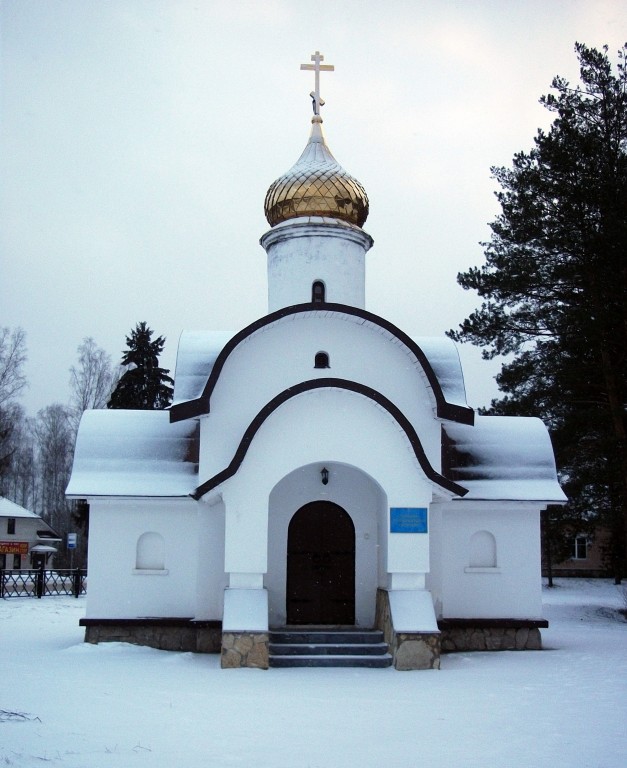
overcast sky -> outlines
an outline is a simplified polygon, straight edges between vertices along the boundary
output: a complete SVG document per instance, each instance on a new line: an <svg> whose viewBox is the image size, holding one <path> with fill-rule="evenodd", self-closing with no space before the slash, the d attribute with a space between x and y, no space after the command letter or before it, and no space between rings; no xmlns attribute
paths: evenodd
<svg viewBox="0 0 627 768"><path fill-rule="evenodd" d="M411 335L439 335L458 324L479 302L456 285L456 273L484 261L481 245L498 210L489 166L509 164L514 152L530 148L538 126L549 126L550 117L537 102L556 73L577 80L576 40L598 47L608 43L612 57L627 37L627 4L622 0L386 0L256 0L5 0L0 4L2 45L0 325L26 329L30 388L22 400L31 414L53 402L67 403L69 371L82 338L91 336L119 362L128 332L141 320L168 339L162 364L174 369L178 336L183 329L238 330L266 313L266 263L258 238L268 229L262 207L268 185L295 162L309 137L313 75L298 68L318 49L336 72L321 75L324 127L330 148L343 167L363 183L370 198L370 216L364 228L376 241L367 258L367 309L391 320ZM478 363L478 350L462 347L470 404L482 405L494 394L494 364Z"/></svg>

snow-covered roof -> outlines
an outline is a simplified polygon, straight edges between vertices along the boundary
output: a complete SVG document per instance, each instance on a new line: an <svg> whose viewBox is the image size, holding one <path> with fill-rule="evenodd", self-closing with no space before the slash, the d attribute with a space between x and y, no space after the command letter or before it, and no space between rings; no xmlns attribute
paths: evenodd
<svg viewBox="0 0 627 768"><path fill-rule="evenodd" d="M183 331L179 340L175 373L173 404L196 399L201 396L205 385L210 375L216 359L222 349L234 334L221 331Z"/></svg>
<svg viewBox="0 0 627 768"><path fill-rule="evenodd" d="M83 413L77 438L72 475L66 492L68 496L81 498L95 496L134 496L167 497L187 496L194 491L197 485L198 441L198 423L194 420L170 424L168 411L96 410Z"/></svg>
<svg viewBox="0 0 627 768"><path fill-rule="evenodd" d="M540 419L525 417L477 416L474 426L446 422L443 426L445 445L443 474L469 490L464 500L482 499L543 501L553 503L563 503L566 498L558 483L553 450L547 429Z"/></svg>
<svg viewBox="0 0 627 768"><path fill-rule="evenodd" d="M38 520L40 527L36 532L39 539L46 539L52 541L60 541L61 539L59 535L43 518L31 511L9 500L4 497L0 497L0 517L17 518L26 518Z"/></svg>
<svg viewBox="0 0 627 768"><path fill-rule="evenodd" d="M452 340L445 337L419 337L414 339L415 343L421 348L428 360L440 385L443 394L447 403L467 407L466 392L462 368L457 346Z"/></svg>
<svg viewBox="0 0 627 768"><path fill-rule="evenodd" d="M39 516L32 512L4 497L0 497L0 516L14 518L38 518Z"/></svg>

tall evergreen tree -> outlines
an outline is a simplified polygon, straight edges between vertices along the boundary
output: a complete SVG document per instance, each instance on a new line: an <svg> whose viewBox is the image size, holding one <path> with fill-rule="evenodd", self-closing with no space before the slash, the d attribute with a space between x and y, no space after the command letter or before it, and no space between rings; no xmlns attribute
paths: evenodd
<svg viewBox="0 0 627 768"><path fill-rule="evenodd" d="M107 407L111 409L128 409L153 410L167 408L171 403L173 391L173 380L168 376L169 370L159 367L159 357L163 350L165 339L161 336L152 341L153 332L145 322L139 322L126 338L127 348L123 353L121 364L126 368L110 398Z"/></svg>
<svg viewBox="0 0 627 768"><path fill-rule="evenodd" d="M502 212L491 225L492 238L485 246L486 263L458 275L461 287L476 290L483 300L481 306L449 334L453 339L484 346L484 356L513 355L496 379L505 396L492 402L492 413L538 415L546 421L552 434L561 477L570 500L567 516L574 521L597 516L613 531L611 562L617 582L625 572L627 531L627 449L625 404L627 400L627 95L626 46L618 52L618 66L614 73L605 48L601 51L577 43L581 83L575 87L559 76L551 82L555 93L542 97L541 103L556 116L549 132L539 131L530 152L515 154L512 167L491 169L502 190L497 193Z"/></svg>

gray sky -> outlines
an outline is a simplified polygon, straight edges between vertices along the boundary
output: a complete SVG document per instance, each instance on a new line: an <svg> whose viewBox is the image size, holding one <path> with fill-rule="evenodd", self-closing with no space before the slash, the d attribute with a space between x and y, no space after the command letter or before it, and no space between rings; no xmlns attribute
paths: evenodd
<svg viewBox="0 0 627 768"><path fill-rule="evenodd" d="M549 126L550 116L537 102L556 73L577 81L576 40L598 47L608 43L612 57L627 37L627 4L622 0L458 0L348 0L322 3L302 0L3 0L0 9L2 57L0 324L27 330L29 390L22 400L30 413L53 402L67 402L69 371L82 338L92 336L118 362L129 330L141 319L168 338L162 364L174 368L178 336L183 329L238 330L266 312L265 254L257 242L268 227L262 211L267 186L296 161L309 135L313 74L298 69L317 48L336 72L322 76L326 140L339 163L365 185L372 207L365 229L376 241L367 258L367 309L391 320L411 335L441 335L479 304L476 296L457 287L456 273L484 260L479 242L489 238L488 224L498 212L489 166L509 164L514 152L530 148L538 126ZM462 350L471 405L485 404L494 393L495 365L478 362L479 351L465 345Z"/></svg>

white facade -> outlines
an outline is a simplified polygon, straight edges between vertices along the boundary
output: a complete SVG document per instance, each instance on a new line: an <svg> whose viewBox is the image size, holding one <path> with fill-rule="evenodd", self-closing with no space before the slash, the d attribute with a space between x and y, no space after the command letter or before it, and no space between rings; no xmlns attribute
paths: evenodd
<svg viewBox="0 0 627 768"><path fill-rule="evenodd" d="M386 592L404 632L437 632L437 619L540 620L540 510L562 500L547 432L538 420L476 417L466 403L462 372L455 347L449 340L415 340L365 309L365 256L373 241L360 227L368 212L364 190L335 163L319 131L319 117L310 140L321 159L319 168L309 155L274 184L272 229L261 238L268 257L269 314L230 338L214 333L192 332L181 336L176 369L174 403L169 412L86 412L80 425L69 495L90 501L88 617L99 620L157 618L222 621L224 630L258 632L292 623L346 623L372 628L378 591ZM344 581L343 591L321 597L311 575L317 568ZM307 543L305 532L328 542L312 545L311 573L297 564ZM302 178L314 185L324 176L326 187L311 191ZM324 600L340 604L339 622ZM298 606L321 599L321 608ZM342 218L346 210L359 212L351 220ZM345 550L333 543L344 535Z"/></svg>

